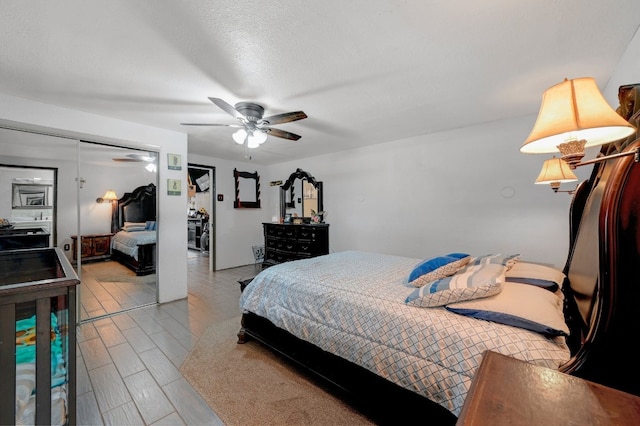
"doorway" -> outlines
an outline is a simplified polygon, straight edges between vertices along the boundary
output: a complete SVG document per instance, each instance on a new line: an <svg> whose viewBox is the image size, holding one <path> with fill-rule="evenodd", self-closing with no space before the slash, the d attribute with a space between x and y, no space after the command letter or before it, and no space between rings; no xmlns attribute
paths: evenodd
<svg viewBox="0 0 640 426"><path fill-rule="evenodd" d="M188 257L205 257L208 261L210 271L215 271L215 236L216 232L215 221L215 168L211 166L188 163L188 194L187 217L188 241Z"/></svg>

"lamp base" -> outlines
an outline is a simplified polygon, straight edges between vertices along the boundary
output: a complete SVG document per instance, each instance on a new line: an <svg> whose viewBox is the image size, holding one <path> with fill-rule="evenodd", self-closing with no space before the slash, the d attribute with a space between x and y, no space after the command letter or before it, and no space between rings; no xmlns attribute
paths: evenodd
<svg viewBox="0 0 640 426"><path fill-rule="evenodd" d="M558 145L557 147L561 154L561 159L565 161L571 169L575 169L576 167L584 156L584 149L586 144L586 140L574 140L565 142Z"/></svg>

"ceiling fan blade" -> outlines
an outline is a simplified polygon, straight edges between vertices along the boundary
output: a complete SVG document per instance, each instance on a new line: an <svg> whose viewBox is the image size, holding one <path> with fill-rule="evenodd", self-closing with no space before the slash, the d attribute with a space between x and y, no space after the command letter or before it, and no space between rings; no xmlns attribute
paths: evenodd
<svg viewBox="0 0 640 426"><path fill-rule="evenodd" d="M190 126L219 126L232 127L239 128L244 127L243 125L235 124L226 124L206 123L180 123L181 125Z"/></svg>
<svg viewBox="0 0 640 426"><path fill-rule="evenodd" d="M294 111L296 112L291 112L279 114L268 117L263 118L260 122L268 125L272 125L290 122L299 120L307 118L307 115L302 111Z"/></svg>
<svg viewBox="0 0 640 426"><path fill-rule="evenodd" d="M112 158L113 161L120 162L141 162L144 160L132 158Z"/></svg>
<svg viewBox="0 0 640 426"><path fill-rule="evenodd" d="M269 135L277 137L296 141L300 139L301 137L302 136L296 134L279 129L267 127L261 129L269 134Z"/></svg>
<svg viewBox="0 0 640 426"><path fill-rule="evenodd" d="M243 122L247 120L247 118L232 106L223 100L219 98L209 97L208 99L219 107L226 112L235 118Z"/></svg>

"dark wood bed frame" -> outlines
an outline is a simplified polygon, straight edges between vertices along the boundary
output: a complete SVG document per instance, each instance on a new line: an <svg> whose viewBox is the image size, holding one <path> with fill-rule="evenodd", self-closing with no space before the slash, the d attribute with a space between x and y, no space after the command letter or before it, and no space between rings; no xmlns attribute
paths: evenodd
<svg viewBox="0 0 640 426"><path fill-rule="evenodd" d="M137 222L156 221L156 186L151 183L149 185L141 186L129 193L125 193L117 202L112 223L112 233L115 233L123 227L125 222ZM153 274L156 270L155 262L156 256L156 243L138 245L138 259L116 250L112 250L111 258L119 262L135 272L139 276Z"/></svg>
<svg viewBox="0 0 640 426"><path fill-rule="evenodd" d="M590 178L578 186L572 201L570 212L570 247L564 271L567 276L563 289L565 296L565 316L572 334L568 341L572 356L560 371L640 396L640 366L635 347L635 334L640 327L640 313L637 304L640 300L640 164L635 163L634 156L625 156L595 164ZM434 424L453 424L456 416L437 404L387 381L360 367L299 339L253 313L244 313L237 343L243 343L252 338L271 348L313 376L319 378L379 423L397 424L402 421L415 419L416 413L426 422ZM640 139L633 140L635 136L627 144L617 147L620 152L629 152L640 147Z"/></svg>

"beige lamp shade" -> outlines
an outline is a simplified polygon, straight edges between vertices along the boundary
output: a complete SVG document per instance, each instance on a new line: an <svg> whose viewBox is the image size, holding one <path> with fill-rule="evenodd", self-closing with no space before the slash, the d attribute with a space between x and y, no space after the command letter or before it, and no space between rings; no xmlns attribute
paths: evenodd
<svg viewBox="0 0 640 426"><path fill-rule="evenodd" d="M108 190L102 198L106 201L111 201L119 199L113 190Z"/></svg>
<svg viewBox="0 0 640 426"><path fill-rule="evenodd" d="M567 80L548 89L544 92L542 102L538 116L532 131L519 150L524 153L542 153L559 152L558 145L564 143L585 140L584 147L588 147L601 145L624 138L635 132L635 128L611 108L600 92L593 78L586 77L571 80Z"/></svg>
<svg viewBox="0 0 640 426"><path fill-rule="evenodd" d="M104 196L97 198L96 201L98 203L108 202L112 202L119 199L113 190L107 190Z"/></svg>
<svg viewBox="0 0 640 426"><path fill-rule="evenodd" d="M558 187L560 183L572 182L578 180L577 176L572 171L567 163L559 158L554 157L544 162L540 173L535 182L535 184L557 184Z"/></svg>

